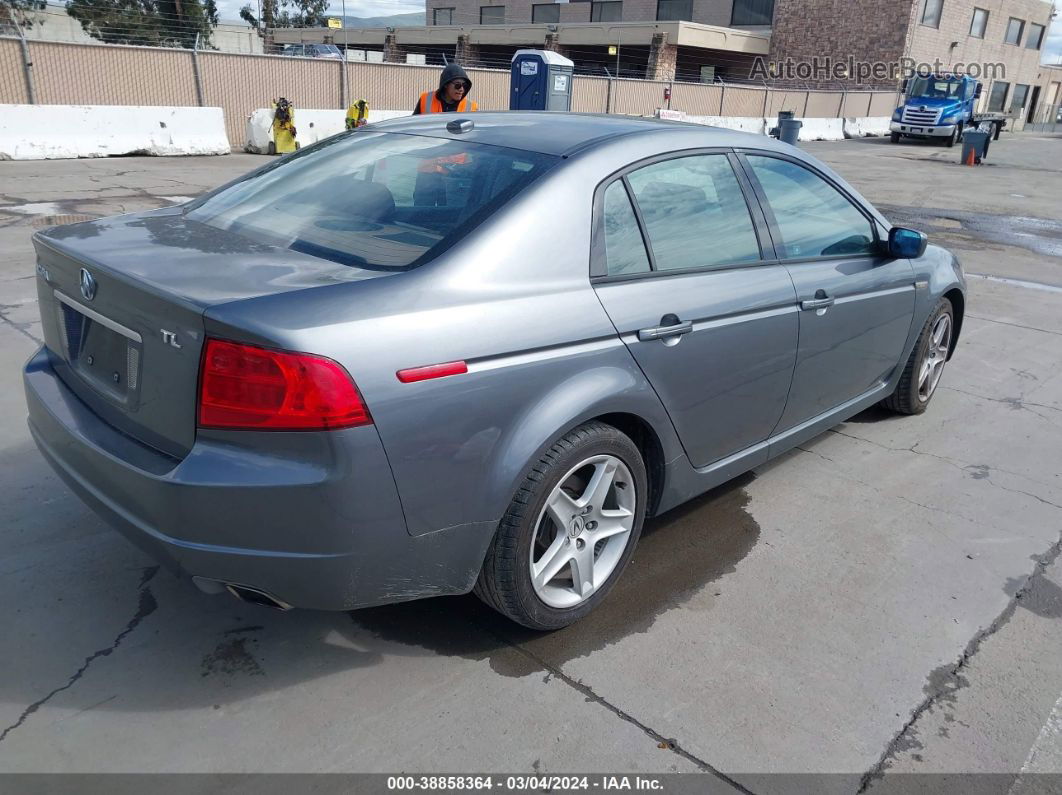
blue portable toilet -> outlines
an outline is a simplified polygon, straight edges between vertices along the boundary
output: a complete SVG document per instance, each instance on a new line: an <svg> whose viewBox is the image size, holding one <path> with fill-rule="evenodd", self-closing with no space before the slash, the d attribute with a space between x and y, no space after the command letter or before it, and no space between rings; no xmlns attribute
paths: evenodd
<svg viewBox="0 0 1062 795"><path fill-rule="evenodd" d="M570 111L574 63L569 59L549 50L528 50L518 50L512 58L511 71L510 110L535 110Z"/></svg>

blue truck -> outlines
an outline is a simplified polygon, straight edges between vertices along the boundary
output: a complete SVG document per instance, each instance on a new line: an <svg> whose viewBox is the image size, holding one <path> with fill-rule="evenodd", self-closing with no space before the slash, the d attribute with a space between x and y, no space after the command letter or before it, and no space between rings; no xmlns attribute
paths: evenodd
<svg viewBox="0 0 1062 795"><path fill-rule="evenodd" d="M894 111L890 125L891 141L896 144L904 137L941 139L949 148L961 139L964 130L985 125L997 140L1006 120L1003 114L975 113L975 105L982 92L982 85L971 77L948 74L916 75L904 82L904 103Z"/></svg>

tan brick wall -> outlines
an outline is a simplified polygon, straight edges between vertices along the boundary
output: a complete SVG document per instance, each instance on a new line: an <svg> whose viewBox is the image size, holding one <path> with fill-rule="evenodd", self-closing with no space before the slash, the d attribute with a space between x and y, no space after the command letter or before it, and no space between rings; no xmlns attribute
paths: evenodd
<svg viewBox="0 0 1062 795"><path fill-rule="evenodd" d="M909 58L931 63L938 58L947 70L959 64L1003 63L1007 77L999 77L1011 85L1011 93L1015 84L1042 85L1041 97L1046 90L1047 72L1040 67L1041 50L1026 49L1025 44L1030 22L1050 26L1051 4L1040 0L944 0L939 29L920 24L921 4L919 0L912 32ZM1022 19L1027 23L1019 46L1004 44L1006 27L1011 17ZM984 39L969 36L974 7L986 9L989 13ZM980 108L986 107L993 79L985 79Z"/></svg>
<svg viewBox="0 0 1062 795"><path fill-rule="evenodd" d="M14 39L0 39L0 104L21 104L27 102L23 64L20 42Z"/></svg>

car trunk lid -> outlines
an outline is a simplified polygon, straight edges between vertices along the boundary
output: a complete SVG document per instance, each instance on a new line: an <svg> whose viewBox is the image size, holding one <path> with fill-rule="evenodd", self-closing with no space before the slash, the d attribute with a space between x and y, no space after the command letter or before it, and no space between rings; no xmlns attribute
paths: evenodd
<svg viewBox="0 0 1062 795"><path fill-rule="evenodd" d="M38 258L39 294L44 334L56 371L69 388L105 420L123 432L170 455L183 458L195 440L198 373L204 338L204 313L210 306L381 275L262 244L185 218L179 207L160 210L54 228L37 233L34 240Z"/></svg>

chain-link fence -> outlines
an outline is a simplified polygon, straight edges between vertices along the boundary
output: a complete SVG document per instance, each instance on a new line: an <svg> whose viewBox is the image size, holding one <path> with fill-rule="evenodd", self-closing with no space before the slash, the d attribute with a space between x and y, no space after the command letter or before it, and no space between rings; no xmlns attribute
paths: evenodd
<svg viewBox="0 0 1062 795"><path fill-rule="evenodd" d="M230 144L239 149L245 142L245 120L255 108L269 107L272 100L284 95L299 108L345 108L351 100L366 99L372 109L412 110L419 93L437 86L440 67L387 63L357 62L137 46L28 41L13 37L0 37L0 104L66 104L207 106L223 108ZM670 82L578 75L573 80L572 111L652 116L657 108L668 108L699 116L772 117L782 110L791 110L801 117L828 118L890 115L897 97L893 91L820 91L739 84ZM473 97L484 111L508 108L509 78L508 70L468 68L474 86ZM670 100L665 99L665 89L670 89Z"/></svg>

